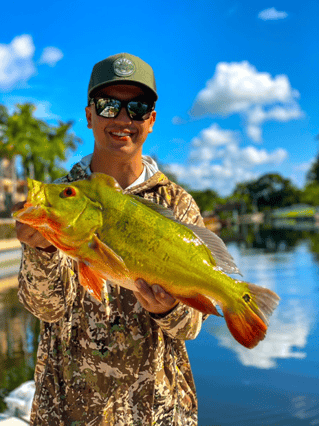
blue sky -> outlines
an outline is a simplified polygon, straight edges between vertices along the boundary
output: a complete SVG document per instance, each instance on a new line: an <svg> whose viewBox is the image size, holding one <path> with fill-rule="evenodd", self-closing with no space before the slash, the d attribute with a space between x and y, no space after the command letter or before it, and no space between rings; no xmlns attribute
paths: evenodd
<svg viewBox="0 0 319 426"><path fill-rule="evenodd" d="M159 161L169 166L179 179L190 187L200 189L212 188L227 196L238 182L255 178L267 172L278 172L300 186L304 184L305 175L317 154L319 141L314 138L319 132L318 113L319 83L318 29L319 3L315 0L305 0L302 4L289 1L263 2L225 0L221 1L201 0L186 2L180 0L155 2L138 1L106 2L58 1L52 2L5 2L1 9L2 23L0 30L0 102L12 110L16 103L30 101L37 105L37 116L53 124L58 120L74 120L73 130L84 142L64 166L68 168L82 156L92 152L93 140L91 132L86 126L84 111L88 81L93 65L108 56L120 52L128 52L141 57L154 68L159 95L156 124L144 147L144 154L156 156Z"/></svg>

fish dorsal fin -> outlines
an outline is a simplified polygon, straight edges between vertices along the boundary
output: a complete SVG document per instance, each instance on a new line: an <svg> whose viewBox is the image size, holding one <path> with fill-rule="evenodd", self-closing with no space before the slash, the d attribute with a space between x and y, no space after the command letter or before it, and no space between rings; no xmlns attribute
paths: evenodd
<svg viewBox="0 0 319 426"><path fill-rule="evenodd" d="M220 267L223 272L230 274L238 274L242 275L239 270L235 263L233 258L230 253L229 253L225 244L220 237L208 229L204 227L200 227L196 225L184 223L175 218L172 210L157 204L151 201L135 195L129 195L129 196L160 214L167 218L172 220L186 227L192 231L208 248L211 252L217 266Z"/></svg>
<svg viewBox="0 0 319 426"><path fill-rule="evenodd" d="M217 266L224 272L231 274L238 274L242 275L235 263L233 258L227 249L225 244L222 239L215 234L215 233L204 227L200 227L192 224L183 224L191 230L201 239L211 252L215 261Z"/></svg>
<svg viewBox="0 0 319 426"><path fill-rule="evenodd" d="M149 200L148 200L136 195L126 194L126 195L140 203L141 203L165 217L172 220L177 221L174 215L172 210Z"/></svg>
<svg viewBox="0 0 319 426"><path fill-rule="evenodd" d="M116 191L121 192L123 191L121 187L116 180L112 177L108 175L103 173L99 173L95 172L96 173L92 173L89 177L89 180L97 184L101 185L105 185L111 187L116 190Z"/></svg>

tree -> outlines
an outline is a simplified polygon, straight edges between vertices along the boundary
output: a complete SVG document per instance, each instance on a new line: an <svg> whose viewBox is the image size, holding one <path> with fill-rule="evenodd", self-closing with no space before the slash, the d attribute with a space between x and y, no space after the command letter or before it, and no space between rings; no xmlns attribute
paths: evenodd
<svg viewBox="0 0 319 426"><path fill-rule="evenodd" d="M11 116L4 106L0 106L0 157L4 157L11 159L17 156L21 157L23 167L25 176L29 176L41 181L51 181L62 175L66 171L61 167L61 163L66 160L70 151L74 151L78 144L82 142L81 139L68 132L72 126L72 122L63 123L59 122L57 126L50 125L34 117L35 106L29 103L21 105L17 105L17 109Z"/></svg>
<svg viewBox="0 0 319 426"><path fill-rule="evenodd" d="M200 209L201 212L214 210L214 209L216 205L221 203L221 199L216 191L209 189L208 189L204 191L195 191L193 190L189 191L192 196Z"/></svg>
<svg viewBox="0 0 319 426"><path fill-rule="evenodd" d="M259 209L262 210L268 207L274 208L275 207L283 207L298 203L300 198L299 191L298 189L294 187L290 180L283 178L280 174L272 173L263 175L263 176L253 183L251 190L252 193L255 198L255 201Z"/></svg>
<svg viewBox="0 0 319 426"><path fill-rule="evenodd" d="M300 191L296 188L294 186L289 179L283 178L280 174L274 173L268 173L255 180L245 183L238 184L232 196L241 197L246 201L247 206L251 207L247 210L264 210L268 208L284 207L298 203L300 200Z"/></svg>
<svg viewBox="0 0 319 426"><path fill-rule="evenodd" d="M247 183L237 183L237 184L233 192L227 199L228 202L239 202L246 206L245 209L246 211L251 212L253 209L253 199L250 192L249 187L249 182Z"/></svg>
<svg viewBox="0 0 319 426"><path fill-rule="evenodd" d="M317 206L319 205L319 182L313 182L306 185L301 193L301 203Z"/></svg>
<svg viewBox="0 0 319 426"><path fill-rule="evenodd" d="M308 184L315 183L319 184L319 154L316 159L312 165L306 176L306 179Z"/></svg>

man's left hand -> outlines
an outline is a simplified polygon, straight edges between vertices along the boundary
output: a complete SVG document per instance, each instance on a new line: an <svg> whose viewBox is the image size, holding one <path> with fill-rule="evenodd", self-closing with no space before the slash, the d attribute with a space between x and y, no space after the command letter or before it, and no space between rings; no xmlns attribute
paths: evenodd
<svg viewBox="0 0 319 426"><path fill-rule="evenodd" d="M156 284L149 286L143 279L139 279L134 282L138 290L138 291L134 293L137 299L143 307L143 308L152 313L157 314L163 314L167 313L175 307L179 302L168 293L163 290L163 288Z"/></svg>

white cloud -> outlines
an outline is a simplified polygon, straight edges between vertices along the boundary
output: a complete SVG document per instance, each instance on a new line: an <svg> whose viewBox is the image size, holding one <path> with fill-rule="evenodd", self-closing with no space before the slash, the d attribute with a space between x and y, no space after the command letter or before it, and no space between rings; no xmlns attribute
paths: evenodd
<svg viewBox="0 0 319 426"><path fill-rule="evenodd" d="M51 112L51 103L47 101L41 101L35 103L36 107L36 109L34 113L34 116L39 119L54 120L60 120L62 121L61 117Z"/></svg>
<svg viewBox="0 0 319 426"><path fill-rule="evenodd" d="M277 20L284 19L288 17L288 13L284 11L278 11L273 7L272 7L259 12L258 17L259 19L266 20Z"/></svg>
<svg viewBox="0 0 319 426"><path fill-rule="evenodd" d="M34 116L39 119L52 120L57 120L62 121L61 117L51 111L52 106L50 102L45 100L41 100L31 97L20 96L16 96L8 95L6 98L6 105L11 115L16 109L16 105L19 104L32 103L35 107Z"/></svg>
<svg viewBox="0 0 319 426"><path fill-rule="evenodd" d="M284 106L280 105L274 106L266 109L259 105L253 107L246 112L246 123L247 125L246 130L249 137L255 142L262 142L262 134L261 125L266 121L272 121L287 122L291 120L303 118L304 114L296 102L292 102Z"/></svg>
<svg viewBox="0 0 319 426"><path fill-rule="evenodd" d="M7 45L3 44L0 44L0 90L8 90L10 89L19 82L25 82L37 72L33 62L33 58L35 49L31 35L22 35L14 38L11 43Z"/></svg>
<svg viewBox="0 0 319 426"><path fill-rule="evenodd" d="M35 52L35 49L32 38L30 35L21 35L23 36L19 36L15 37L11 43L11 46L12 50L16 57L25 58L32 58Z"/></svg>
<svg viewBox="0 0 319 426"><path fill-rule="evenodd" d="M191 114L197 116L208 114L216 114L226 116L235 113L240 113L257 104L263 105L275 102L287 102L294 98L298 93L291 88L288 77L284 75L278 75L273 79L269 73L263 72L258 72L255 67L250 64L246 61L239 63L220 63L217 65L215 75L206 83L206 87L200 91L191 110Z"/></svg>
<svg viewBox="0 0 319 426"><path fill-rule="evenodd" d="M264 109L259 105L247 111L247 115L249 123L252 124L258 125L268 120L272 120L276 121L285 122L294 119L298 119L304 116L304 114L296 103L291 106L275 106L267 110Z"/></svg>
<svg viewBox="0 0 319 426"><path fill-rule="evenodd" d="M256 168L260 166L275 166L281 164L288 156L287 151L282 148L278 148L274 151L270 152L265 149L259 149L254 146L248 146L244 148L240 148L237 132L221 129L216 123L208 128L201 131L198 136L191 141L191 148L186 165L176 164L169 164L170 171L175 174L180 181L195 189L214 188L223 195L228 195L232 190L236 183L257 178Z"/></svg>
<svg viewBox="0 0 319 426"><path fill-rule="evenodd" d="M202 143L212 146L218 146L227 144L236 141L237 136L235 132L228 130L224 130L219 127L218 124L214 123L208 128L201 131L200 135L192 140L192 146L198 146L204 144Z"/></svg>
<svg viewBox="0 0 319 426"><path fill-rule="evenodd" d="M32 76L36 75L37 71L34 60L35 50L36 50L31 35L23 34L24 35L17 36L8 44L0 44L0 90L4 91L8 91L21 84L25 84ZM49 47L49 48L44 49L43 55L46 60L42 60L42 63L46 63L52 66L64 56L58 48Z"/></svg>
<svg viewBox="0 0 319 426"><path fill-rule="evenodd" d="M259 125L248 124L246 128L247 136L255 142L261 142L262 140L262 131Z"/></svg>
<svg viewBox="0 0 319 426"><path fill-rule="evenodd" d="M245 119L247 135L256 142L260 142L262 138L262 133L261 126L265 120L287 121L301 118L303 114L297 102L300 95L298 91L292 88L289 80L286 75L279 75L272 77L269 73L263 72L258 72L256 68L246 61L239 63L218 63L214 76L206 82L206 87L199 92L191 109L190 114L196 117L211 115L223 116L226 117L237 113Z"/></svg>
<svg viewBox="0 0 319 426"><path fill-rule="evenodd" d="M172 124L177 125L181 125L187 123L187 121L182 118L178 116L174 116L172 119Z"/></svg>
<svg viewBox="0 0 319 426"><path fill-rule="evenodd" d="M297 172L308 172L312 166L315 162L316 161L316 157L315 157L310 160L306 162L304 162L298 165L294 166L293 170Z"/></svg>
<svg viewBox="0 0 319 426"><path fill-rule="evenodd" d="M55 47L46 47L43 51L39 63L42 64L47 64L52 67L56 65L56 63L62 59L63 58L63 54L61 50Z"/></svg>
<svg viewBox="0 0 319 426"><path fill-rule="evenodd" d="M229 130L225 130L219 127L218 124L214 123L208 128L202 130L198 136L193 138L191 142L191 149L189 157L190 161L196 162L201 161L205 162L210 161L223 156L224 155L225 147L226 145L235 144L238 137L236 132Z"/></svg>

